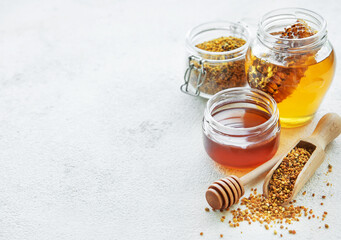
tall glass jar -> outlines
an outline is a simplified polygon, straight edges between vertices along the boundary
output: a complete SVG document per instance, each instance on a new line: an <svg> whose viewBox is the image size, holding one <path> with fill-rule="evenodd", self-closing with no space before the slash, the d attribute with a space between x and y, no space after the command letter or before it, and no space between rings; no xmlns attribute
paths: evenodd
<svg viewBox="0 0 341 240"><path fill-rule="evenodd" d="M333 79L335 68L335 57L333 48L327 37L326 21L318 14L309 10L297 8L288 8L271 11L263 16L258 26L257 38L251 44L246 56L246 66L247 79L251 87L259 89L271 95L276 100L279 110L282 127L295 127L303 125L312 119L320 105ZM305 29L301 26L288 29L288 27L298 23L308 27ZM292 37L299 32L305 37ZM282 31L291 32L285 38ZM308 32L312 34L303 35Z"/></svg>
<svg viewBox="0 0 341 240"><path fill-rule="evenodd" d="M184 76L185 82L181 87L181 90L187 94L209 98L219 91L229 88L246 86L247 84L245 72L245 55L249 45L250 37L248 29L241 24L225 21L215 21L213 22L209 22L196 26L188 32L186 39L186 46L188 53L188 66ZM245 44L238 48L232 50L221 52L213 52L204 50L197 47L197 45L221 37L233 37L245 40Z"/></svg>

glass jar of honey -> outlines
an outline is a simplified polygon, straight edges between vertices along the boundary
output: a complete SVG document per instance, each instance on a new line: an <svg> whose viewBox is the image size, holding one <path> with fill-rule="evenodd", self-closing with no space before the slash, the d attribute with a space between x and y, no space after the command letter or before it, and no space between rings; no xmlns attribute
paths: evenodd
<svg viewBox="0 0 341 240"><path fill-rule="evenodd" d="M262 91L255 89L243 87L239 87L220 91L208 101L204 114L203 123L203 130L204 146L207 153L214 161L222 165L232 168L245 168L254 167L263 163L271 159L276 152L279 146L280 130L279 114L276 103L273 98L266 93Z"/></svg>
<svg viewBox="0 0 341 240"><path fill-rule="evenodd" d="M279 110L282 127L295 127L303 125L310 121L313 117L321 103L333 79L335 68L335 57L333 48L327 37L326 22L319 14L305 9L295 8L286 8L272 11L264 15L261 20L258 27L257 37L250 46L246 56L246 61L245 65L246 69L247 79L251 87L259 89L267 93L273 97L277 103Z"/></svg>
<svg viewBox="0 0 341 240"><path fill-rule="evenodd" d="M216 21L202 24L189 31L186 38L186 46L188 53L187 69L184 78L184 83L180 89L187 94L209 98L219 91L229 88L247 86L245 70L245 55L249 45L250 38L248 29L241 24L225 21Z"/></svg>

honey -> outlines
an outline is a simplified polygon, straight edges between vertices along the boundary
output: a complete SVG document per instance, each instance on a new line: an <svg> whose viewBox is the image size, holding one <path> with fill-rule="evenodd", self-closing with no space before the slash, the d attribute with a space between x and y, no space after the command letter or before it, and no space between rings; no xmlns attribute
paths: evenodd
<svg viewBox="0 0 341 240"><path fill-rule="evenodd" d="M224 166L231 168L250 168L261 164L271 159L278 149L279 143L280 131L279 114L275 100L265 93L259 90L245 87L227 89L216 94L207 102L203 122L203 139L205 150L212 160Z"/></svg>
<svg viewBox="0 0 341 240"><path fill-rule="evenodd" d="M289 127L293 127L302 125L311 120L319 107L332 81L334 75L335 69L335 58L333 50L329 56L322 61L312 65L308 66L304 77L302 77L300 82L295 91L285 100L278 104L282 126Z"/></svg>
<svg viewBox="0 0 341 240"><path fill-rule="evenodd" d="M335 68L335 56L333 48L328 39L326 26L326 22L319 14L305 9L288 8L275 10L265 14L260 22L255 41L251 44L246 56L246 60L245 64L248 82L251 87L264 91L274 98L277 103L280 114L280 118L282 126L287 127L297 127L306 124L313 118L321 103L333 79Z"/></svg>
<svg viewBox="0 0 341 240"><path fill-rule="evenodd" d="M277 151L279 143L279 132L275 136L264 141L262 134L257 138L250 140L247 136L243 138L243 142L238 144L238 146L221 144L211 140L208 136L204 136L204 146L209 156L218 163L233 168L246 168L259 165L272 158L272 157ZM251 128L265 123L270 117L270 115L258 109L248 108L235 108L231 109L223 110L214 114L212 117L222 125L234 128Z"/></svg>
<svg viewBox="0 0 341 240"><path fill-rule="evenodd" d="M280 118L282 126L287 127L295 127L300 126L311 120L319 107L332 81L335 70L335 60L334 51L331 51L329 55L326 58L319 62L313 62L313 64L307 65L280 66L261 59L256 57L250 52L247 54L246 69L250 69L254 66L260 63L267 69L275 69L279 72L290 72L296 76L294 79L296 82L287 85L283 84L285 88L291 91L284 99L278 98L277 103L280 113ZM265 73L258 71L257 73L265 78L265 74L269 74L269 72ZM251 72L249 70L248 75L249 79L253 77Z"/></svg>

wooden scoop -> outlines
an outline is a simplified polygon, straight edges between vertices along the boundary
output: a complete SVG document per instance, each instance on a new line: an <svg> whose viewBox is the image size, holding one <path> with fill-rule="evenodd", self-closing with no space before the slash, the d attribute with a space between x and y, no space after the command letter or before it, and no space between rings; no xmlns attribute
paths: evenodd
<svg viewBox="0 0 341 240"><path fill-rule="evenodd" d="M282 204L284 205L290 202L315 172L317 168L321 165L325 157L325 153L324 150L328 144L338 136L341 132L341 118L338 114L334 113L328 113L321 118L316 127L313 133L310 137L302 139L294 144L292 147L274 167L270 171L267 175L264 182L263 187L263 192L265 197L268 197L268 186L274 172L278 167L281 163L283 159L294 147L298 147L306 149L312 153L309 159L301 171L297 178L291 196Z"/></svg>
<svg viewBox="0 0 341 240"><path fill-rule="evenodd" d="M276 156L262 165L240 178L232 175L221 179L211 184L206 192L206 199L209 205L214 209L225 209L236 203L244 193L244 187L258 177L273 168L266 177L263 187L263 191L266 197L268 197L268 185L273 173L277 168L284 158L295 146L313 150L313 153L298 177L296 181L292 197L287 201L289 202L297 193L320 165L324 158L324 148L341 133L341 119L336 113L330 113L322 117L317 126L313 134L308 138L298 141L294 144L282 155Z"/></svg>
<svg viewBox="0 0 341 240"><path fill-rule="evenodd" d="M238 202L240 198L244 193L244 186L248 184L261 175L268 171L280 160L281 160L282 156L275 156L275 157L256 168L252 171L245 175L240 178L233 175L221 179L211 184L206 192L206 199L209 205L214 209L218 209L223 210Z"/></svg>

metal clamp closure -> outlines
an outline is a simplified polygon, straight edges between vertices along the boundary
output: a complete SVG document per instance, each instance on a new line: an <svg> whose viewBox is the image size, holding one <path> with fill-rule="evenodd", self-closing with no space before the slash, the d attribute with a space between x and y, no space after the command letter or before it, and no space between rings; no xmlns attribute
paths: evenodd
<svg viewBox="0 0 341 240"><path fill-rule="evenodd" d="M193 56L189 56L188 60L188 67L185 72L184 77L184 84L180 86L181 91L192 96L199 96L200 92L199 88L201 87L205 80L206 74L204 67L205 60L201 59L203 58L198 57L191 55ZM196 82L195 92L190 91L189 88L190 81L192 73L193 70L199 72ZM199 67L195 66L194 61L198 63Z"/></svg>

